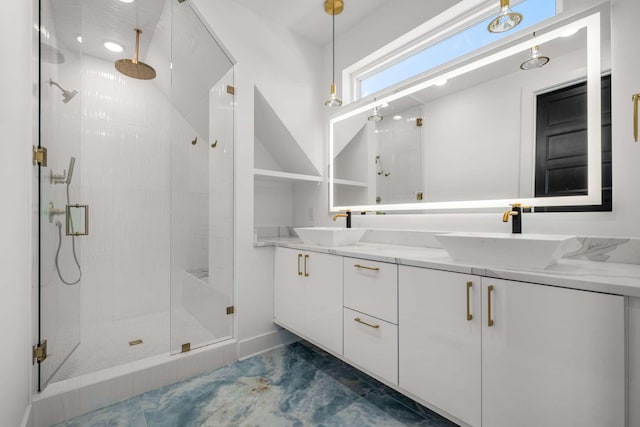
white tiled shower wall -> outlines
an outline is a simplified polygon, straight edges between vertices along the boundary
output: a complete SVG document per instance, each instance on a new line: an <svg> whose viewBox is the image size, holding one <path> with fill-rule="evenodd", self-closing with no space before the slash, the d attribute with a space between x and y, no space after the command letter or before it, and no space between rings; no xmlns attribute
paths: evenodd
<svg viewBox="0 0 640 427"><path fill-rule="evenodd" d="M153 82L135 80L121 75L115 71L111 63L85 55L82 66L82 144L79 163L82 174L82 202L91 205L91 235L84 242L82 261L85 269L82 299L82 323L100 323L169 309L170 267L177 273L188 267L207 266L207 161L193 151L184 156L180 147L172 147L171 143L195 149L190 143L197 135ZM200 212L186 221L173 223L184 228L174 231L174 236L185 236L185 240L171 241L171 213L183 219L186 212ZM174 266L171 257L171 244L174 244ZM194 260L193 265L183 264L184 259ZM174 183L173 197L171 191L172 179ZM186 179L187 185L180 185Z"/></svg>

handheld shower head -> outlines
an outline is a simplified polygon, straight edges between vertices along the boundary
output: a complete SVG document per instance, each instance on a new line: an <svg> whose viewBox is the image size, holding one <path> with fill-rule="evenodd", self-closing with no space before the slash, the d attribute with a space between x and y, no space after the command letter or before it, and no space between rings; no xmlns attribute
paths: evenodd
<svg viewBox="0 0 640 427"><path fill-rule="evenodd" d="M75 157L71 157L70 160L67 177L66 179L66 183L68 186L71 182L74 168L75 161Z"/></svg>
<svg viewBox="0 0 640 427"><path fill-rule="evenodd" d="M59 88L61 90L63 98L63 103L67 103L78 93L76 89L71 91L64 89L61 85L54 81L50 78L49 81L50 86L55 86Z"/></svg>

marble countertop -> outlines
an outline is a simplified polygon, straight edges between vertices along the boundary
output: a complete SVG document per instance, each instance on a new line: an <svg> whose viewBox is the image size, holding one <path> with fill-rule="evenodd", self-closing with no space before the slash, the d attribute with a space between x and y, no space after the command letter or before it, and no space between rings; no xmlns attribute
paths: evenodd
<svg viewBox="0 0 640 427"><path fill-rule="evenodd" d="M567 259L560 259L557 264L544 269L512 269L497 267L471 265L453 260L444 249L423 247L393 245L378 243L360 243L351 246L335 247L324 247L304 244L298 238L268 238L256 242L253 246L276 246L309 251L417 267L428 268L501 279L535 283L612 294L640 297L640 265Z"/></svg>

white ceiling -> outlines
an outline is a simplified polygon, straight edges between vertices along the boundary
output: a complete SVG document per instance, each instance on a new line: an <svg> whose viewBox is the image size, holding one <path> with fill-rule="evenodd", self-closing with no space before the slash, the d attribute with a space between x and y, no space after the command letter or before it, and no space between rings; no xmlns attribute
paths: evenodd
<svg viewBox="0 0 640 427"><path fill-rule="evenodd" d="M146 52L164 8L172 4L172 0L137 0L133 3L126 4L116 0L66 0L43 2L44 13L50 12L59 42L69 50L79 50L109 60L132 57L135 37L133 28L140 28L144 31L141 40L141 55ZM254 13L322 47L331 41L331 16L324 12L324 0L278 0L276 9L274 2L265 0L227 0L233 1L245 7ZM386 0L345 0L344 12L336 17L336 34L340 35L349 31L369 18L376 17L375 22L385 22L379 15L385 15L391 8L412 15L407 21L416 22L416 15L422 23L442 12L444 2L425 0L393 0L392 3ZM106 40L116 41L125 47L125 52L118 55L104 52L102 44ZM81 48L78 44L75 37L82 34L84 41ZM405 32L411 30L414 25L407 22ZM398 22L392 22L393 27L403 26ZM452 6L461 0L450 0Z"/></svg>
<svg viewBox="0 0 640 427"><path fill-rule="evenodd" d="M324 12L324 0L281 0L277 1L278 8L273 8L274 2L265 0L233 0L268 20L272 21L316 44L324 45L331 40L331 16ZM382 6L387 1L383 0L345 0L344 12L336 16L336 34L351 27Z"/></svg>

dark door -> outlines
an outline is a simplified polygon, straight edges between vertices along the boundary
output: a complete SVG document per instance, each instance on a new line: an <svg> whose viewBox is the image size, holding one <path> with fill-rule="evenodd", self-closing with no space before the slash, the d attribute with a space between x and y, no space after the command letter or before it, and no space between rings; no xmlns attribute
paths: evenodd
<svg viewBox="0 0 640 427"><path fill-rule="evenodd" d="M537 96L536 152L535 197L543 197L587 195L587 94L586 81ZM536 212L605 211L612 211L611 127L611 76L604 76L602 80L602 205L536 208Z"/></svg>

